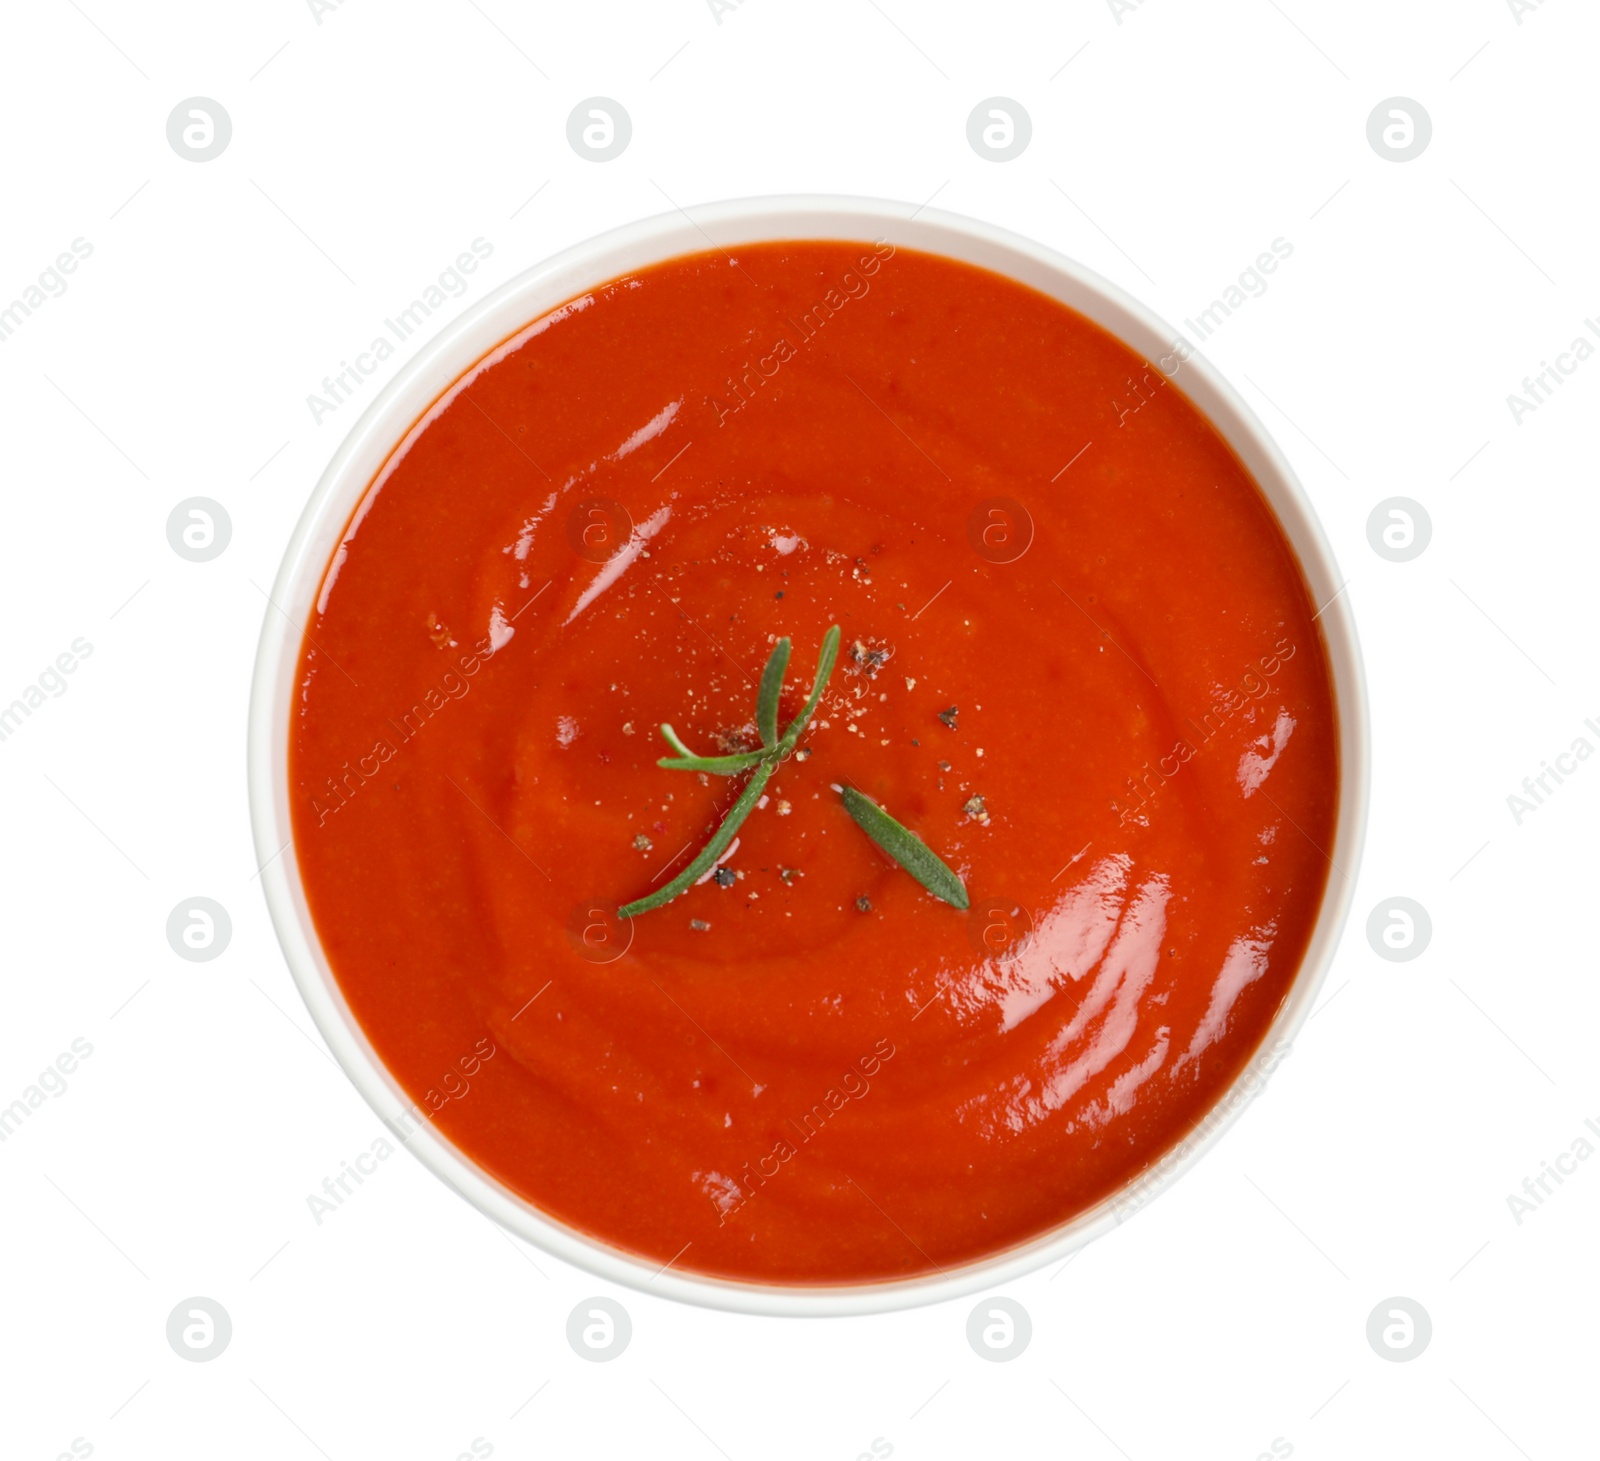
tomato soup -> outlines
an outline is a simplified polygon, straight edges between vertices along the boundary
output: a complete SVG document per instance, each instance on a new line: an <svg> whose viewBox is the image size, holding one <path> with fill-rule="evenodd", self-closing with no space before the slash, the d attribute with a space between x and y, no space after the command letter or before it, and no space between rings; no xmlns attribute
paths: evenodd
<svg viewBox="0 0 1600 1461"><path fill-rule="evenodd" d="M397 447L349 522L304 635L289 752L296 855L317 931L349 1007L418 1112L481 1168L554 1220L655 1265L752 1282L838 1285L935 1273L1025 1242L1137 1182L1197 1126L1257 1053L1302 961L1325 892L1338 795L1337 722L1328 661L1298 562L1255 482L1184 392L1183 352L1152 364L1063 304L980 268L885 243L774 243L681 257L597 287L532 323L456 382ZM806 701L820 644L837 624L843 647L815 714L712 873L665 905L623 919L617 910L669 884L709 841L750 775L663 769L662 722L703 757L757 748L757 684L780 637L795 646L778 703L786 725ZM846 814L845 786L889 811L961 880L969 908L934 896Z"/></svg>

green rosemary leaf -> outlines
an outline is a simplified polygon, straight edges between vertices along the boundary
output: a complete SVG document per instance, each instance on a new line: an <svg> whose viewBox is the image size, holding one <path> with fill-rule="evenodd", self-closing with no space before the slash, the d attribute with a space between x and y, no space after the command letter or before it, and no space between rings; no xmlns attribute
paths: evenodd
<svg viewBox="0 0 1600 1461"><path fill-rule="evenodd" d="M841 639L841 628L835 624L825 635L808 701L780 738L777 732L778 703L792 648L788 637L778 639L763 672L758 692L757 720L763 743L763 749L711 757L700 756L687 746L669 723L661 723L660 733L677 755L658 759L657 765L665 769L694 771L733 776L751 768L751 777L709 842L682 873L658 891L619 908L619 916L627 918L664 906L699 881L722 858L736 831L759 800L763 790L782 760L789 754L816 709L836 663ZM939 864L965 900L958 880Z"/></svg>
<svg viewBox="0 0 1600 1461"><path fill-rule="evenodd" d="M661 723L660 732L669 745L682 757L694 759L697 754L683 742L670 723Z"/></svg>
<svg viewBox="0 0 1600 1461"><path fill-rule="evenodd" d="M847 785L839 790L846 810L867 835L930 892L958 909L964 910L969 907L969 897L961 880L927 845L873 801Z"/></svg>
<svg viewBox="0 0 1600 1461"><path fill-rule="evenodd" d="M841 629L836 625L828 630L819 653L817 670L808 699L804 707L786 729L779 745L780 753L792 750L815 711L835 666L840 645Z"/></svg>
<svg viewBox="0 0 1600 1461"><path fill-rule="evenodd" d="M684 743L669 723L663 723L660 728L663 738L680 754L676 757L658 758L657 765L665 769L706 772L719 775L734 775L754 765L770 753L766 750L734 753L729 755L709 757L701 756Z"/></svg>
<svg viewBox="0 0 1600 1461"><path fill-rule="evenodd" d="M726 850L738 829L754 808L775 768L772 759L766 759L758 766L711 840L680 874L654 893L618 908L618 917L630 918L663 906L690 888L715 865Z"/></svg>
<svg viewBox="0 0 1600 1461"><path fill-rule="evenodd" d="M778 741L777 721L780 695L791 652L791 640L782 636L777 641L762 674L758 694L757 723L763 745L769 749L775 748Z"/></svg>
<svg viewBox="0 0 1600 1461"><path fill-rule="evenodd" d="M686 771L702 771L712 774L729 776L738 774L765 759L769 753L763 751L740 753L715 757L704 757L695 755L659 758L656 764L661 768Z"/></svg>

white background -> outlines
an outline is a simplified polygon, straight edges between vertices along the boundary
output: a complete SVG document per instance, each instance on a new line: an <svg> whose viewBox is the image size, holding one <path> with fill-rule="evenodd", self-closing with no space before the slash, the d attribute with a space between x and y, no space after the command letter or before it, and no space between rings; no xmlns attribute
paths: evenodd
<svg viewBox="0 0 1600 1461"><path fill-rule="evenodd" d="M1505 799L1600 716L1593 651L1597 358L1517 425L1505 398L1600 315L1595 248L1595 9L1549 0L1518 19L1505 0L1146 0L1118 19L1105 0L953 6L898 0L748 0L717 20L704 0L534 7L511 0L349 1L316 21L304 0L38 3L6 9L0 306L81 236L94 253L0 348L4 704L81 635L94 652L0 747L5 941L0 1106L81 1036L94 1054L0 1146L0 1454L47 1461L79 1442L101 1457L455 1458L480 1440L502 1456L841 1458L891 1444L895 1457L1254 1458L1258 1456L1535 1458L1593 1454L1600 1159L1586 1161L1518 1224L1506 1198L1600 1119L1592 917L1597 759L1517 825ZM710 199L795 190L866 193L973 214L1044 241L1113 278L1174 322L1197 313L1279 236L1294 255L1205 345L1294 460L1350 580L1374 699L1375 803L1352 919L1318 1011L1268 1090L1195 1173L1077 1260L1007 1289L1033 1316L1032 1345L1012 1363L985 1363L966 1343L967 1302L882 1318L784 1323L694 1310L624 1291L633 1343L614 1363L584 1363L564 1338L567 1313L601 1285L500 1233L402 1151L318 1226L306 1200L381 1128L318 1042L279 955L257 886L244 792L244 709L264 593L309 490L362 402L314 423L305 398L478 236L495 249L451 314L525 267L612 224ZM164 937L169 910L198 894L230 910L233 942L214 963L182 962ZM599 166L568 147L566 115L595 93L619 99L635 127L625 154ZM1430 910L1433 942L1413 963L1382 961L1364 936L1367 912L1397 894ZM1033 143L1012 163L980 160L965 139L968 112L997 93L1028 109ZM234 539L214 562L187 563L167 545L167 513L196 494L225 504ZM225 154L197 166L168 146L167 114L195 94L221 101L235 129ZM216 1361L187 1364L166 1342L167 1314L192 1294L226 1307L234 1338ZM1394 565L1368 547L1367 514L1395 494L1423 502L1434 526L1426 553ZM1429 150L1399 165L1368 146L1367 114L1395 94L1418 99L1434 121ZM1426 1307L1434 1338L1416 1361L1390 1364L1367 1344L1367 1314L1392 1294Z"/></svg>

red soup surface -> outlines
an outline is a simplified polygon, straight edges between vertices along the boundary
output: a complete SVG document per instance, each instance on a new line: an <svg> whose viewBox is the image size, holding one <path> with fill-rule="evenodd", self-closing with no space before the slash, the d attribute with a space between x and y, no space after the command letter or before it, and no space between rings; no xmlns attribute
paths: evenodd
<svg viewBox="0 0 1600 1461"><path fill-rule="evenodd" d="M743 1280L805 1284L893 1279L945 1269L1029 1240L1118 1190L1131 1203L1254 1056L1299 967L1325 891L1339 780L1329 664L1296 559L1251 476L1173 381L1073 310L995 273L885 244L804 241L685 256L598 287L528 326L460 380L414 428L369 489L329 567L303 645L289 756L296 852L317 930L350 1008L418 1112L482 1168L554 1219L652 1263ZM837 623L845 646L818 711L714 878L628 921L616 912L686 868L739 793L742 779L659 768L664 721L702 755L755 744L756 684L778 636L795 644L780 707L784 724L802 708L825 631ZM934 898L846 814L837 788L853 784L914 830L966 883L970 912Z"/></svg>

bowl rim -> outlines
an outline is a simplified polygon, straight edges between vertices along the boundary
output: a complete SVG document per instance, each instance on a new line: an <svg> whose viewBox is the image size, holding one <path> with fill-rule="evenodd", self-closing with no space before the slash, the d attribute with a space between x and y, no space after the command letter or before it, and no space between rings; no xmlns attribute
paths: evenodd
<svg viewBox="0 0 1600 1461"><path fill-rule="evenodd" d="M255 660L248 721L247 780L256 854L271 921L300 994L335 1059L393 1136L473 1206L520 1238L601 1279L645 1293L716 1309L772 1316L834 1316L886 1312L987 1292L1068 1256L1116 1226L1195 1165L1259 1093L1312 1010L1348 915L1365 833L1370 776L1367 694L1354 617L1336 561L1297 475L1258 417L1197 347L1118 286L1045 245L993 224L924 205L845 195L776 195L723 201L667 212L609 229L524 270L463 311L404 363L349 430L319 479L289 539L266 610ZM1341 786L1330 870L1316 924L1289 991L1251 1060L1185 1137L1117 1191L1061 1225L1010 1248L928 1276L821 1286L745 1282L662 1268L547 1216L482 1170L419 1113L385 1066L347 1005L320 946L299 879L289 811L287 752L291 702L302 637L328 564L356 507L387 462L429 415L531 322L598 285L650 264L690 253L782 240L880 241L973 263L1030 286L1085 314L1149 361L1179 360L1168 374L1242 459L1283 528L1315 602L1334 684Z"/></svg>

